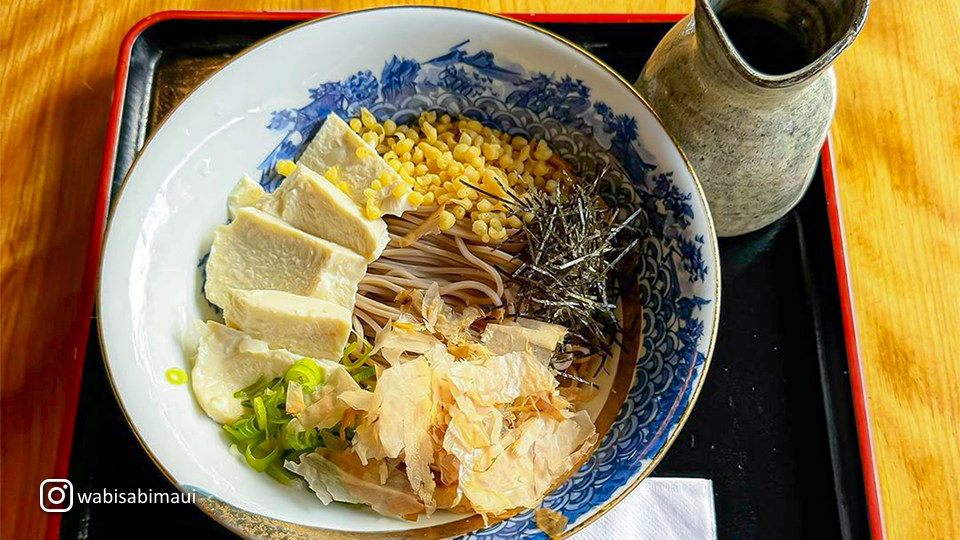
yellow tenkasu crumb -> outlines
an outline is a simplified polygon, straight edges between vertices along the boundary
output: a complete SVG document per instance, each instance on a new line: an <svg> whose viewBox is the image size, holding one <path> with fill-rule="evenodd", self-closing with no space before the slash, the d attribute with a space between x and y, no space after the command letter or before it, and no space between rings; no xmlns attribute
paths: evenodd
<svg viewBox="0 0 960 540"><path fill-rule="evenodd" d="M415 207L419 207L424 201L426 197L422 194L414 191L410 193L406 196L408 204Z"/></svg>
<svg viewBox="0 0 960 540"><path fill-rule="evenodd" d="M517 229L534 217L529 212L513 216L501 201L514 197L523 197L530 191L547 191L554 193L561 188L562 175L556 163L559 158L545 141L502 132L465 117L457 118L431 111L423 111L413 123L398 126L393 120L386 120L381 124L367 109L361 109L359 116L348 123L373 149L365 145L357 150L357 157L366 158L369 151L379 154L402 179L394 185L391 179L380 177L362 190L366 202L365 212L368 217L379 217L382 213L376 198L382 189L388 188L392 196L399 198L412 208L450 204L450 210L444 210L438 218L441 231L449 230L461 220L466 220L463 226L482 242L500 242L509 236L508 229Z"/></svg>
<svg viewBox="0 0 960 540"><path fill-rule="evenodd" d="M296 168L296 166L294 162L290 160L278 160L275 166L277 173L285 177L293 173Z"/></svg>
<svg viewBox="0 0 960 540"><path fill-rule="evenodd" d="M446 231L453 227L456 221L454 214L449 211L444 210L439 217L438 224L441 231Z"/></svg>
<svg viewBox="0 0 960 540"><path fill-rule="evenodd" d="M551 539L557 539L561 537L569 519L556 511L548 508L538 508L534 510L534 519L537 527L547 535Z"/></svg>
<svg viewBox="0 0 960 540"><path fill-rule="evenodd" d="M369 110L365 108L361 108L361 121L362 125L368 128L373 128L377 124L376 119L373 114L369 112Z"/></svg>
<svg viewBox="0 0 960 540"><path fill-rule="evenodd" d="M326 169L328 170L324 173L324 177L329 181L333 183L337 182L340 176L339 173L338 168L336 166Z"/></svg>

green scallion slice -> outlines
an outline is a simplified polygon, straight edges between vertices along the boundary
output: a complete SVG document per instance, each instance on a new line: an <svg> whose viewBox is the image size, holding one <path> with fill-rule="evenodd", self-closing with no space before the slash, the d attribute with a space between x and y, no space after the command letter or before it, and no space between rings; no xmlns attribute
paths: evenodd
<svg viewBox="0 0 960 540"><path fill-rule="evenodd" d="M268 382L265 378L261 376L252 384L234 393L233 396L239 398L246 396L251 396L259 393L266 387Z"/></svg>
<svg viewBox="0 0 960 540"><path fill-rule="evenodd" d="M253 446L249 445L244 452L246 462L250 467L258 472L265 472L269 466L276 458L280 456L280 446L276 447L265 456L261 458L255 457L253 453Z"/></svg>
<svg viewBox="0 0 960 540"><path fill-rule="evenodd" d="M353 375L354 380L358 382L371 378L376 376L376 371L375 367L371 366L360 371Z"/></svg>

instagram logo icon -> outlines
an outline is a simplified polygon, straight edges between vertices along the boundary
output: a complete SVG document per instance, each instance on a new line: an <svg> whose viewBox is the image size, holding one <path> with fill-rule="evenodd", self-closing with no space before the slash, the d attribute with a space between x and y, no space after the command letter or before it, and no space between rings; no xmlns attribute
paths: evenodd
<svg viewBox="0 0 960 540"><path fill-rule="evenodd" d="M46 512L57 513L67 512L73 507L73 485L68 479L47 479L42 482L40 488L40 505L42 510Z"/></svg>

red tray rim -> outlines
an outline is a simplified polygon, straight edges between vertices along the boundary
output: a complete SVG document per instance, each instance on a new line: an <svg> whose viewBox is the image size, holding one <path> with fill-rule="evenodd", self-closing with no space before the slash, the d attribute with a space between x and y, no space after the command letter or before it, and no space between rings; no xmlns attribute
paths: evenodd
<svg viewBox="0 0 960 540"><path fill-rule="evenodd" d="M68 468L89 328L89 315L93 307L100 256L108 209L129 64L133 45L145 30L160 22L171 20L266 20L305 21L337 13L332 11L219 11L167 10L148 15L132 26L121 42L114 83L112 101L90 238L86 255L77 321L70 338L75 359L66 388L67 408L60 435L54 477L66 479ZM859 349L843 232L843 224L831 142L829 135L821 150L821 160L838 284L860 452L863 470L870 528L873 540L883 540L885 535L868 408ZM675 23L686 15L682 13L503 13L508 17L535 23ZM59 536L60 513L48 514L47 540L53 540Z"/></svg>

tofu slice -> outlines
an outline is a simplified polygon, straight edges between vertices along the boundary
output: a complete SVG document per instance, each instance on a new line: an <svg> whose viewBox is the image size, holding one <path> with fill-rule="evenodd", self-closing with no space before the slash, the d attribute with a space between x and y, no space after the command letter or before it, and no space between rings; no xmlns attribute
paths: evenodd
<svg viewBox="0 0 960 540"><path fill-rule="evenodd" d="M224 316L228 324L241 329L255 338L265 341L272 347L285 349L298 354L315 358L340 358L352 327L352 312L346 308L321 299L296 295L281 291L261 290L232 290L224 310Z"/></svg>
<svg viewBox="0 0 960 540"><path fill-rule="evenodd" d="M254 383L261 377L269 381L282 376L301 357L288 351L269 349L266 343L255 339L244 333L213 321L208 321L200 339L196 361L192 371L191 382L197 401L210 418L222 424L234 423L245 411L240 398L234 397L234 393Z"/></svg>
<svg viewBox="0 0 960 540"><path fill-rule="evenodd" d="M250 411L242 406L242 398L234 397L234 393L253 384L261 377L269 382L284 375L289 368L303 357L284 349L271 349L266 342L258 340L243 332L209 320L203 327L199 343L196 360L190 378L194 393L202 409L214 420L223 424L233 423L243 414ZM334 383L345 378L359 389L343 365L330 360L311 358L323 372L326 383L318 393L333 390L341 391L342 383Z"/></svg>
<svg viewBox="0 0 960 540"><path fill-rule="evenodd" d="M239 209L243 207L252 206L265 196L265 192L261 185L253 180L248 175L244 175L232 190L228 196L228 215L231 220L235 218Z"/></svg>
<svg viewBox="0 0 960 540"><path fill-rule="evenodd" d="M354 201L329 181L301 163L295 170L260 207L280 217L288 223L308 233L338 244L357 253L369 261L377 260L390 239L384 219L368 219Z"/></svg>
<svg viewBox="0 0 960 540"><path fill-rule="evenodd" d="M297 165L304 165L321 174L325 174L330 169L336 167L339 181L346 182L350 197L362 210L367 206L363 191L371 186L373 180L379 180L382 186L376 194L381 213L389 215L398 215L417 207L410 204L406 196L397 197L392 194L395 184L403 181L397 172L392 169L377 153L375 149L371 147L338 116L334 113L330 113L318 133L307 146L297 161Z"/></svg>
<svg viewBox="0 0 960 540"><path fill-rule="evenodd" d="M345 248L301 231L275 217L255 208L240 208L232 223L217 228L206 268L205 292L209 301L222 308L228 306L230 289L284 291L292 294L324 299L352 311L359 282L366 272L366 262L362 257Z"/></svg>

